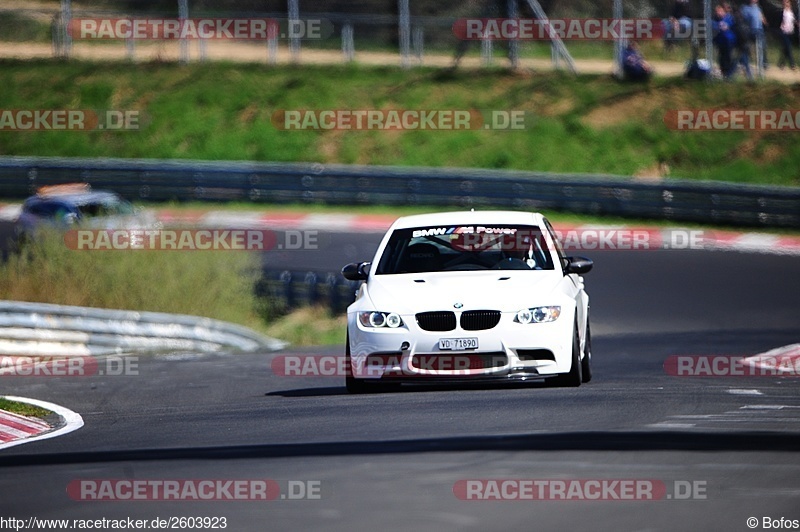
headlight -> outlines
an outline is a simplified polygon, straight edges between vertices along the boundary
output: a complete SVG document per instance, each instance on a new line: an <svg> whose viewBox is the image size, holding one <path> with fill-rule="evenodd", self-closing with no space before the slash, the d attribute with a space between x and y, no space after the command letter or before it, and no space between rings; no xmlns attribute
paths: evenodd
<svg viewBox="0 0 800 532"><path fill-rule="evenodd" d="M402 325L402 320L398 314L394 313L391 313L386 316L385 322L388 327L392 328L396 328Z"/></svg>
<svg viewBox="0 0 800 532"><path fill-rule="evenodd" d="M555 321L560 315L560 306L547 306L543 307L539 307L524 309L517 312L516 321L523 324L550 322Z"/></svg>
<svg viewBox="0 0 800 532"><path fill-rule="evenodd" d="M391 313L375 311L369 312L359 312L358 317L359 321L363 327L378 328L385 327L392 328L396 328L402 326L403 322L400 316L396 313L391 312Z"/></svg>

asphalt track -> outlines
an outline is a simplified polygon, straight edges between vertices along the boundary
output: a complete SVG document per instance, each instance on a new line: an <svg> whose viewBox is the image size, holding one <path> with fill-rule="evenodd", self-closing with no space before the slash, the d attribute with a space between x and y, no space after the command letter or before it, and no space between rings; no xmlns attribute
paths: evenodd
<svg viewBox="0 0 800 532"><path fill-rule="evenodd" d="M800 520L800 379L796 377L677 377L668 375L662 365L669 355L750 355L799 341L800 257L697 251L586 251L597 266L586 277L592 308L595 380L577 389L546 388L541 385L413 389L391 394L347 395L340 377L283 377L272 372L270 361L280 354L341 354L343 347L291 350L275 354L179 354L139 357L139 375L59 378L45 377L3 377L3 391L59 403L83 415L85 427L64 437L19 446L0 453L0 517L78 519L225 516L229 530L748 530L746 519L755 517L761 530L764 518ZM319 500L232 501L83 501L71 499L66 486L79 479L274 479L287 496L289 481L320 481ZM466 479L652 479L667 490L659 500L459 500L453 489ZM321 234L318 251L270 252L264 258L269 267L331 269L353 260L370 259L380 235ZM683 486L697 487L685 500Z"/></svg>

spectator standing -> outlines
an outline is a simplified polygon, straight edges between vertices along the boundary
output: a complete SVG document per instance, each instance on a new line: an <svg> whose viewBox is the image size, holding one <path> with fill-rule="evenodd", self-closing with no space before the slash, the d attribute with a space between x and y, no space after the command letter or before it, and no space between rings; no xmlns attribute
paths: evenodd
<svg viewBox="0 0 800 532"><path fill-rule="evenodd" d="M793 11L790 0L783 0L783 9L782 20L780 28L782 43L782 47L781 56L778 62L778 66L782 69L787 62L792 70L796 69L792 48L792 37L794 33L795 26L797 25L796 18Z"/></svg>
<svg viewBox="0 0 800 532"><path fill-rule="evenodd" d="M690 34L692 26L691 11L689 5L689 0L675 0L672 11L669 18L664 21L665 36L664 34L665 46L668 50L680 40Z"/></svg>
<svg viewBox="0 0 800 532"><path fill-rule="evenodd" d="M727 13L723 5L719 4L715 8L715 17L713 21L713 25L714 37L713 41L718 50L718 61L721 72L725 79L729 79L732 75L734 71L734 67L732 57L732 53L736 43L735 35L733 31L734 22L732 14Z"/></svg>
<svg viewBox="0 0 800 532"><path fill-rule="evenodd" d="M732 8L726 3L726 11L730 13L734 21L733 31L735 36L736 42L735 49L737 53L735 64L742 67L748 81L752 81L753 77L750 65L751 39L749 26L742 16L741 9L737 8Z"/></svg>
<svg viewBox="0 0 800 532"><path fill-rule="evenodd" d="M750 0L750 4L744 4L741 9L743 19L748 25L751 37L751 41L756 43L757 67L761 70L766 70L768 67L768 56L767 52L765 28L767 24L766 20L757 0Z"/></svg>

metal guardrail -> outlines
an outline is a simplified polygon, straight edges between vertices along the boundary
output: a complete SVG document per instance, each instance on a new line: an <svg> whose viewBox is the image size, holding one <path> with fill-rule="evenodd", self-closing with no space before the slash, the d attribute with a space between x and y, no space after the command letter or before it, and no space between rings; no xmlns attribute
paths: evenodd
<svg viewBox="0 0 800 532"><path fill-rule="evenodd" d="M285 346L284 342L263 336L245 327L213 319L193 316L151 312L141 312L11 301L0 301L0 354L35 356L102 355L144 350L153 351L179 350L214 351L229 349L245 351L276 350Z"/></svg>
<svg viewBox="0 0 800 532"><path fill-rule="evenodd" d="M179 200L222 201L234 200L279 203L297 202L354 205L432 205L566 211L580 213L715 224L762 227L800 227L800 188L686 181L669 179L657 182L641 182L620 176L604 175L557 174L499 170L307 164L160 160L23 157L0 157L0 195L10 199L28 197L38 186L79 181L87 182L98 188L112 188L130 199L153 201Z"/></svg>

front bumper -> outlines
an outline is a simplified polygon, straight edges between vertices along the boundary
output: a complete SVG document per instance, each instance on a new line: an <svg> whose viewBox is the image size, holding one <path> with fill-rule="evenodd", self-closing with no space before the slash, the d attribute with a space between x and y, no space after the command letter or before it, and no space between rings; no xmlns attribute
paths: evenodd
<svg viewBox="0 0 800 532"><path fill-rule="evenodd" d="M570 371L572 361L573 317L563 314L554 322L523 325L514 321L514 314L503 313L498 325L489 330L471 331L458 328L444 332L423 331L415 322L414 316L403 316L404 325L396 329L363 327L357 321L355 312L348 316L348 330L350 341L350 371L353 378L399 382L423 382L427 383L467 381L472 382L506 380L524 381L549 377ZM444 350L439 349L439 340L445 338L476 338L478 349Z"/></svg>

